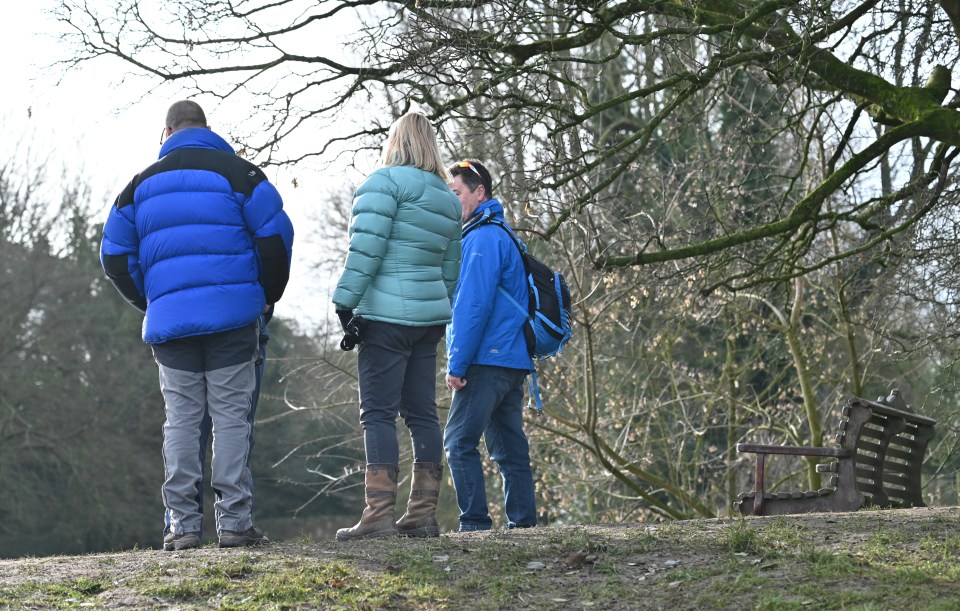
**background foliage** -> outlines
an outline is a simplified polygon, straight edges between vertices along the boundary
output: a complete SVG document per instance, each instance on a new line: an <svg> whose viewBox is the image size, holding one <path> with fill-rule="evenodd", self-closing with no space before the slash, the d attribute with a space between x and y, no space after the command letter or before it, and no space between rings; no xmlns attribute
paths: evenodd
<svg viewBox="0 0 960 611"><path fill-rule="evenodd" d="M494 191L533 250L565 273L576 296L576 338L564 354L540 369L547 417L530 419L543 522L594 522L724 515L738 492L750 487L750 465L733 450L738 440L829 444L841 403L852 394L875 399L897 386L919 412L940 419L925 471L928 503L957 504L958 229L956 171L960 124L952 72L957 60L960 7L955 1L703 2L305 2L167 2L163 9L127 0L109 3L60 1L56 13L64 26L64 68L88 61L122 60L133 73L253 111L230 132L245 154L267 165L311 168L366 163L395 117L412 107L423 108L439 126L449 158L479 157L500 177ZM83 191L63 195L68 205L52 225L30 225L49 202L18 206L16 182L33 176L10 166L2 209L10 304L3 314L3 414L0 474L49 482L54 495L72 489L76 505L114 512L118 505L134 507L129 528L154 537L143 512L156 500L159 423L118 414L160 412L150 355L136 341L138 318L104 287L94 258L96 231L82 213ZM336 352L331 333L304 334L278 320L258 440L258 512L284 529L291 513L327 528L324 516L344 512L355 520L360 462L353 355ZM317 265L338 267L352 185L342 184L324 199L315 224L331 246ZM0 503L0 533L38 532L41 513L4 499ZM814 466L782 460L770 466L783 488L819 488ZM351 47L309 44L339 31L350 32ZM114 464L130 471L91 486L89 478ZM456 525L449 489L443 494L444 526ZM72 533L94 531L104 520L93 513ZM111 445L89 446L89 434L110 434ZM24 503L42 493L21 491L10 497ZM491 499L497 497L495 466L490 464ZM148 502L135 503L130 494L141 487Z"/></svg>

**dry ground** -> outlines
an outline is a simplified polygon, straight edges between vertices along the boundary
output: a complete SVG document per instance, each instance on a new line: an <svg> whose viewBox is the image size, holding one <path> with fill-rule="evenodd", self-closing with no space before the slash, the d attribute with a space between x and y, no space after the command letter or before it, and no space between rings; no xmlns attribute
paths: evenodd
<svg viewBox="0 0 960 611"><path fill-rule="evenodd" d="M221 550L212 546L181 552L141 550L89 555L0 560L0 608L155 608L180 609L219 608L576 609L696 609L704 608L813 609L960 609L960 508L951 507L739 519L694 520L647 525L549 527L519 531L441 535L440 539L373 541L348 544L303 540L273 543L263 548Z"/></svg>

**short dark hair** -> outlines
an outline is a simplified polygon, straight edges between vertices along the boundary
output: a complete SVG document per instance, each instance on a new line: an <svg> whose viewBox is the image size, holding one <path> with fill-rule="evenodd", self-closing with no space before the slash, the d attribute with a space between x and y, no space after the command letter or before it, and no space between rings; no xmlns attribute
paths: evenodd
<svg viewBox="0 0 960 611"><path fill-rule="evenodd" d="M475 159L465 159L451 165L448 170L452 178L458 176L460 176L463 183L467 185L471 192L475 190L481 183L485 188L485 192L488 198L493 198L492 179L490 173L481 162Z"/></svg>
<svg viewBox="0 0 960 611"><path fill-rule="evenodd" d="M165 126L175 132L181 129L193 127L208 127L204 111L198 103L190 100L182 100L172 104L167 113Z"/></svg>

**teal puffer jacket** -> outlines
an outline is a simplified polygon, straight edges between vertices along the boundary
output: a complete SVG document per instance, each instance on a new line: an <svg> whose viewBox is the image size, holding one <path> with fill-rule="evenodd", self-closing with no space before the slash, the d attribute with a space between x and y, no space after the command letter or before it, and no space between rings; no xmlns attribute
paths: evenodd
<svg viewBox="0 0 960 611"><path fill-rule="evenodd" d="M426 326L446 324L451 320L451 301L458 279L461 255L461 206L458 199L438 175L410 166L382 167L372 173L355 193L349 236L349 249L341 276L332 297L336 310L350 309L363 318L408 326Z"/></svg>

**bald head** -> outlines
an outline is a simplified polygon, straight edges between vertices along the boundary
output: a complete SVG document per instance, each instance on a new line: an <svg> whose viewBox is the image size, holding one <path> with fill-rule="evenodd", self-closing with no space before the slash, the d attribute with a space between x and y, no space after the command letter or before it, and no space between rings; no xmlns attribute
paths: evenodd
<svg viewBox="0 0 960 611"><path fill-rule="evenodd" d="M174 103L169 109L166 118L166 122L165 126L169 132L171 134L182 129L199 127L204 128L208 127L206 118L203 109L195 102L188 100L183 100Z"/></svg>

